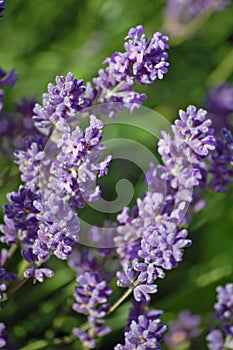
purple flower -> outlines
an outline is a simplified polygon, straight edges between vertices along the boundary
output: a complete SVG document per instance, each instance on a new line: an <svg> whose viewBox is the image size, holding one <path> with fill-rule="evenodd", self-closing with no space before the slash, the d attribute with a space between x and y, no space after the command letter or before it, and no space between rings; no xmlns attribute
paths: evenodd
<svg viewBox="0 0 233 350"><path fill-rule="evenodd" d="M147 96L134 91L133 86L134 81L143 85L150 84L157 79L162 79L167 72L168 62L166 61L168 56L166 51L169 47L167 44L168 38L157 31L150 40L146 36L142 26L130 29L128 35L125 39L127 40L124 46L126 52L116 52L110 57L106 59L103 63L109 65L104 69L99 70L98 78L93 78L94 90L89 83L89 92L87 95L97 99L97 102L106 103L102 111L106 115L112 118L116 116L118 112L124 109L128 109L132 112L136 108L140 108L142 102Z"/></svg>
<svg viewBox="0 0 233 350"><path fill-rule="evenodd" d="M208 346L209 350L223 350L225 349L224 345L224 341L223 336L221 331L217 329L213 329L207 336L206 338L208 342Z"/></svg>
<svg viewBox="0 0 233 350"><path fill-rule="evenodd" d="M84 274L77 277L77 281L79 285L76 287L74 296L76 301L73 306L73 309L77 312L82 313L88 315L94 316L97 318L103 318L106 314L106 310L105 312L99 304L105 304L107 301L109 296L112 292L110 288L107 285L106 281L103 280L101 276L98 272L93 273L85 272Z"/></svg>
<svg viewBox="0 0 233 350"><path fill-rule="evenodd" d="M142 200L138 199L134 217L129 216L129 208L124 208L118 219L121 225L117 228L118 234L115 238L115 244L120 245L117 250L124 271L117 274L119 286L134 288L134 295L137 300L150 298L148 293L156 292L157 288L154 283L157 278L164 278L166 270L176 268L183 257L183 249L191 245L191 240L187 238L188 233L186 229L180 230L178 228L185 218L186 205L193 201L193 187L202 186L206 179L207 169L204 162L210 150L214 149L215 138L210 127L211 121L206 119L207 113L203 110L198 110L193 106L189 106L186 111L180 111L180 120L176 121L172 129L174 137L162 131L162 137L159 142L159 151L164 164L156 167L150 164L150 170L146 180L153 192L147 192ZM166 182L165 186L161 186L161 182Z"/></svg>
<svg viewBox="0 0 233 350"><path fill-rule="evenodd" d="M112 293L112 290L108 287L106 282L101 276L98 272L85 272L84 274L77 277L78 286L75 289L74 298L75 296L75 302L73 305L73 309L77 312L84 314L88 316L88 321L90 326L87 332L79 328L74 328L73 332L83 343L88 345L89 348L95 348L97 338L106 334L110 331L110 328L104 326L104 321L110 306L107 302L110 294Z"/></svg>
<svg viewBox="0 0 233 350"><path fill-rule="evenodd" d="M189 311L183 311L178 315L178 319L170 321L168 324L168 331L165 336L164 340L165 340L166 344L168 344L170 349L175 349L188 340L190 340L195 337L199 335L201 331L198 327L200 323L200 316L196 315L192 315Z"/></svg>
<svg viewBox="0 0 233 350"><path fill-rule="evenodd" d="M37 137L33 137L26 140L25 146L25 150L18 150L14 152L15 158L15 163L19 165L19 169L22 173L21 177L22 181L26 183L28 187L31 191L35 191L39 183L40 178L47 176L44 174L47 166L51 163L50 159L46 158L46 154L45 154L44 150L46 139L42 135Z"/></svg>
<svg viewBox="0 0 233 350"><path fill-rule="evenodd" d="M54 276L54 272L51 269L47 268L28 268L24 273L24 277L27 278L33 278L35 282L36 280L42 283L43 282L45 277L49 277L50 278Z"/></svg>
<svg viewBox="0 0 233 350"><path fill-rule="evenodd" d="M219 11L223 10L226 6L230 4L230 0L167 0L167 6L165 10L165 19L167 30L173 35L177 35L181 36L185 34L187 25L198 16L202 15L206 11L212 10L213 11Z"/></svg>
<svg viewBox="0 0 233 350"><path fill-rule="evenodd" d="M183 249L191 245L191 240L186 238L188 233L185 229L178 231L175 226L171 223L165 226L163 225L158 225L158 227L154 229L147 230L145 233L141 243L141 249L139 252L139 256L142 257L147 264L153 263L156 267L161 267L166 270L169 270L173 268L177 267L178 263L182 260L183 254Z"/></svg>
<svg viewBox="0 0 233 350"><path fill-rule="evenodd" d="M16 81L18 77L18 76L14 70L14 69L9 72L7 76L7 74L4 70L0 68L0 88L2 88L4 86L9 85L13 88L15 85Z"/></svg>
<svg viewBox="0 0 233 350"><path fill-rule="evenodd" d="M3 1L1 0L0 3L0 18L4 17L3 16L3 13L5 9L5 5L6 5L5 1Z"/></svg>
<svg viewBox="0 0 233 350"><path fill-rule="evenodd" d="M216 139L216 147L215 151L209 156L210 166L209 170L213 177L211 186L215 191L220 192L225 192L227 185L232 183L233 171L233 137L231 132L223 127L220 132Z"/></svg>
<svg viewBox="0 0 233 350"><path fill-rule="evenodd" d="M102 155L102 151L105 147L101 144L104 124L92 114L90 117L90 124L84 131L78 126L70 132L65 132L61 138L57 141L58 151L57 159L53 163L50 170L51 176L49 179L51 188L56 192L58 188L64 197L68 198L71 206L83 207L85 204L85 200L94 201L98 200L100 193L100 189L95 183L97 174L100 177L107 173L109 164L111 159L110 155L106 156L103 161L99 161Z"/></svg>
<svg viewBox="0 0 233 350"><path fill-rule="evenodd" d="M207 98L205 104L208 114L212 121L212 125L217 132L221 130L224 127L230 129L232 125L230 118L231 114L233 111L233 87L226 83L209 90Z"/></svg>
<svg viewBox="0 0 233 350"><path fill-rule="evenodd" d="M10 283L17 278L17 275L14 273L10 273L5 270L5 268L1 267L0 268L0 302L3 298L3 296L2 292L5 292L7 288L7 282Z"/></svg>
<svg viewBox="0 0 233 350"><path fill-rule="evenodd" d="M37 217L39 221L38 238L34 242L33 247L33 253L41 260L47 259L52 253L62 260L67 259L70 254L71 254L73 245L78 241L79 221L77 214L64 200L59 198L56 193L47 191L47 197L43 197L43 202L38 202L37 204L40 211Z"/></svg>
<svg viewBox="0 0 233 350"><path fill-rule="evenodd" d="M16 242L17 238L27 244L32 244L36 236L37 231L38 227L38 221L36 216L40 211L34 206L34 202L39 200L41 196L37 193L33 193L30 189L20 185L18 193L14 192L8 194L8 199L11 204L4 205L5 221L5 227L1 225L1 230L5 233L5 237L2 237L2 241L10 244Z"/></svg>
<svg viewBox="0 0 233 350"><path fill-rule="evenodd" d="M194 163L199 155L200 157L205 156L209 153L210 150L214 150L215 146L215 139L213 135L214 129L210 128L211 124L211 120L206 118L207 116L207 111L202 109L197 110L195 106L189 106L186 111L180 110L179 113L180 119L176 120L174 126L172 126L172 129L176 138L177 139L183 141L189 150L190 148L190 158Z"/></svg>
<svg viewBox="0 0 233 350"><path fill-rule="evenodd" d="M112 222L106 220L104 223L103 227L93 226L92 226L89 234L89 238L94 247L95 246L96 246L99 252L102 257L106 257L111 255L115 252L114 245L114 236L115 236L117 232L116 223L110 223Z"/></svg>
<svg viewBox="0 0 233 350"><path fill-rule="evenodd" d="M4 216L4 223L6 224L1 224L0 227L1 232L5 235L1 236L1 241L10 245L17 242L18 238L17 234L17 230L15 226L14 220L10 219L5 215Z"/></svg>
<svg viewBox="0 0 233 350"><path fill-rule="evenodd" d="M129 312L129 316L127 321L126 330L129 330L130 325L133 320L137 320L138 318L141 314L145 314L148 310L148 306L149 302L145 300L142 300L139 302L134 299L131 300L132 306Z"/></svg>
<svg viewBox="0 0 233 350"><path fill-rule="evenodd" d="M90 101L84 97L85 87L83 84L83 80L79 80L75 79L73 73L69 72L66 77L60 76L56 76L56 85L52 84L48 84L48 93L43 94L43 106L36 104L34 110L35 115L34 118L35 122L35 126L42 130L44 129L44 132L48 132L52 125L59 129L64 127L67 119L75 116L77 112L90 105Z"/></svg>
<svg viewBox="0 0 233 350"><path fill-rule="evenodd" d="M0 348L2 348L6 349L7 341L8 339L8 335L6 331L5 332L5 327L4 323L1 322L0 325Z"/></svg>
<svg viewBox="0 0 233 350"><path fill-rule="evenodd" d="M217 302L214 306L215 310L215 314L216 318L220 320L222 329L226 332L226 335L233 336L233 283L228 283L223 287L219 286L218 288L217 286Z"/></svg>
<svg viewBox="0 0 233 350"><path fill-rule="evenodd" d="M134 297L137 302L145 301L149 301L150 299L150 295L148 294L155 293L156 293L158 289L156 284L151 284L155 281L153 280L148 283L147 284L147 280L143 274L143 279L141 273L139 276L139 272L135 269L135 264L137 268L137 263L136 261L131 264L124 262L122 263L123 267L123 272L119 271L116 273L118 279L117 284L118 286L131 288L133 291Z"/></svg>
<svg viewBox="0 0 233 350"><path fill-rule="evenodd" d="M167 73L169 64L170 63L166 62L168 55L165 50L170 48L167 44L168 38L167 36L164 36L159 32L154 33L152 39L149 40L144 33L144 28L140 25L130 30L126 39L130 39L124 45L126 51L126 55L129 61L129 66L130 74L136 82L138 82L143 85L152 83L156 78L161 79L163 78L163 75Z"/></svg>
<svg viewBox="0 0 233 350"><path fill-rule="evenodd" d="M106 326L105 325L104 327L102 322L98 322L87 331L84 331L80 328L75 327L73 330L73 334L81 340L84 346L88 346L88 348L93 349L97 348L96 347L96 339L103 336L107 334L111 331L110 327Z"/></svg>
<svg viewBox="0 0 233 350"><path fill-rule="evenodd" d="M144 315L140 315L137 320L133 320L130 325L129 330L125 332L124 337L125 335L125 345L118 344L113 350L131 350L140 349L145 350L149 349L160 350L162 346L160 346L163 336L163 335L166 330L166 326L161 323L160 317L163 312L154 310L149 312Z"/></svg>
<svg viewBox="0 0 233 350"><path fill-rule="evenodd" d="M75 248L72 250L72 254L69 257L68 263L71 268L75 270L77 274L82 274L87 271L91 273L92 272L97 270L98 268L98 260L95 255L92 249L80 249L80 246L79 249Z"/></svg>

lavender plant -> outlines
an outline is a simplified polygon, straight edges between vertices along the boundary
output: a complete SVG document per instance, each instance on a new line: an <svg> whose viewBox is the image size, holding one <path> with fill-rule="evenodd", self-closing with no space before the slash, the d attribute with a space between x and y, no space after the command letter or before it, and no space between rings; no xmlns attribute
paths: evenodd
<svg viewBox="0 0 233 350"><path fill-rule="evenodd" d="M56 272L51 268L53 256L68 263L77 273L72 309L77 313L83 315L84 323L73 327L66 336L58 340L66 346L78 338L83 349L96 348L103 337L111 331L108 318L129 296L133 296L131 312L125 328L123 344L116 344L115 350L160 349L167 326L161 320L163 311L150 309L151 296L158 292L158 280L165 277L169 270L176 268L183 259L184 249L192 244L185 225L192 219L187 217L187 206L193 207L201 198L202 190L214 189L219 192L231 182L232 170L232 132L225 129L219 134L212 126L210 115L204 110L191 105L179 112L179 117L171 127L171 133L162 130L158 146L161 164L151 164L145 179L149 189L136 202L134 208L124 207L113 223L105 223L104 230L113 229L114 239L107 242L95 226L91 229L90 238L99 245L97 250L79 246L81 211L88 203L97 202L101 196L101 190L95 179L107 175L112 158L111 154L103 155L107 149L103 142L105 124L95 112L98 104L103 115L112 118L120 118L122 109L131 113L140 108L147 95L136 91L136 83L144 86L162 79L168 71L168 38L157 32L148 40L142 25L130 29L125 39L124 52L116 52L103 62L107 67L99 70L98 76L86 84L81 80L75 78L73 73L56 77L56 84L49 83L47 92L43 94L43 104L36 103L33 109L33 130L26 138L22 149L15 151L15 162L19 168L22 183L18 190L7 194L8 204L4 204L4 223L1 227L1 240L7 247L1 251L1 300L5 301L19 288L30 279L36 284L54 276ZM222 321L225 334L232 336L232 289L230 283L225 290L219 289L219 303L215 305L218 318ZM23 271L17 275L7 271L6 266L16 251L21 253ZM187 315L191 325L187 325L185 330L189 338L198 334L191 330L198 324L199 319ZM14 85L16 76L13 70L8 76L2 70L1 87L7 84ZM1 322L0 347L6 348L7 337L5 333L5 325ZM44 339L43 347L56 344L55 339ZM119 288L120 297L114 298L116 283ZM207 336L209 342L220 342L211 335ZM165 184L167 189L165 194L159 184ZM83 127L82 120L88 120L88 125ZM121 288L127 288L122 295ZM108 267L113 261L113 268Z"/></svg>

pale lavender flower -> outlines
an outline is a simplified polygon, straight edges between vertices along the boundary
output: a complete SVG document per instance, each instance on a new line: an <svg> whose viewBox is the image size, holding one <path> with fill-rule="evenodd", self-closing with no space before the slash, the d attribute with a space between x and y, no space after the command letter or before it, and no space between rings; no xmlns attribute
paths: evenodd
<svg viewBox="0 0 233 350"><path fill-rule="evenodd" d="M230 4L230 0L167 0L167 4L164 15L165 17L166 28L170 34L175 35L181 36L185 34L186 28L190 22L190 21L194 20L200 16L207 11L222 11L226 6Z"/></svg>
<svg viewBox="0 0 233 350"><path fill-rule="evenodd" d="M228 185L232 183L233 175L233 137L231 131L227 129L223 128L217 136L216 139L216 147L215 151L209 156L210 166L209 171L212 175L212 179L211 186L215 191L220 192L225 192Z"/></svg>
<svg viewBox="0 0 233 350"><path fill-rule="evenodd" d="M84 97L85 86L83 84L83 80L79 80L75 79L73 73L69 72L66 77L62 76L56 76L56 85L52 84L53 83L48 84L48 92L43 94L43 105L36 104L34 110L35 115L34 116L35 126L45 133L48 133L52 126L54 126L59 129L62 129L66 123L67 119L75 116L77 112L90 105L90 101Z"/></svg>
<svg viewBox="0 0 233 350"><path fill-rule="evenodd" d="M223 127L230 130L232 126L231 116L233 112L233 87L226 83L209 90L208 93L205 104L205 108L208 110L208 114L212 121L212 125L216 131L214 132L219 132Z"/></svg>
<svg viewBox="0 0 233 350"><path fill-rule="evenodd" d="M161 348L161 343L163 335L166 330L166 325L162 324L160 319L162 312L158 310L150 311L144 315L140 315L137 320L133 320L130 325L129 330L125 332L124 337L125 335L125 345L118 344L118 345L114 347L114 350L131 350L140 349L145 350L149 349L160 350Z"/></svg>
<svg viewBox="0 0 233 350"><path fill-rule="evenodd" d="M58 258L63 260L68 258L72 251L72 248L78 240L79 226L79 220L76 212L62 199L58 197L58 193L48 192L46 197L44 197L42 203L38 201L37 206L39 212L37 217L39 221L38 236L33 245L33 252L38 258L43 260L48 258L52 254L56 255Z"/></svg>
<svg viewBox="0 0 233 350"><path fill-rule="evenodd" d="M101 145L104 123L93 115L90 115L90 125L83 131L78 125L73 131L64 133L62 137L57 141L58 153L56 159L53 163L50 170L51 175L48 181L55 190L59 188L60 191L64 197L68 197L70 205L73 206L83 207L85 204L85 200L94 201L98 200L101 192L99 186L95 186L96 176L100 177L107 174L109 164L111 160L111 155L106 156L101 162L102 151L105 147L102 143Z"/></svg>
<svg viewBox="0 0 233 350"><path fill-rule="evenodd" d="M215 310L215 315L218 320L220 320L222 329L225 331L226 335L228 335L233 336L233 283L228 283L223 287L221 286L217 287L217 302L214 306Z"/></svg>
<svg viewBox="0 0 233 350"><path fill-rule="evenodd" d="M136 82L138 82L143 85L152 83L156 79L162 79L165 73L167 73L169 64L167 61L168 55L165 50L169 49L168 43L168 37L163 35L159 32L154 33L152 38L149 40L144 33L144 28L140 25L135 28L131 28L126 39L130 39L124 45L126 51L126 55L129 61L130 68L132 67L130 74Z"/></svg>
<svg viewBox="0 0 233 350"><path fill-rule="evenodd" d="M36 280L42 283L43 282L44 282L45 277L50 278L54 276L54 272L51 269L47 268L28 268L24 273L24 277L27 278L33 278L35 282Z"/></svg>
<svg viewBox="0 0 233 350"><path fill-rule="evenodd" d="M14 243L18 240L20 240L26 244L32 244L34 241L38 227L38 221L36 216L39 212L37 208L34 206L34 202L40 199L40 195L38 193L34 193L29 189L21 185L18 193L14 192L8 194L8 199L11 204L4 205L4 211L6 219L5 222L5 228L2 224L1 229L5 235L0 239L4 242L10 244Z"/></svg>
<svg viewBox="0 0 233 350"><path fill-rule="evenodd" d="M45 175L43 174L47 166L50 164L51 160L46 157L44 150L46 139L41 134L41 136L29 138L26 140L24 149L20 150L16 150L14 153L15 157L15 163L19 165L19 169L22 173L21 177L22 181L26 183L28 187L31 191L35 191L39 184L40 178Z"/></svg>
<svg viewBox="0 0 233 350"><path fill-rule="evenodd" d="M211 121L207 119L207 113L203 110L198 110L193 106L189 106L186 111L179 111L180 118L172 128L173 137L162 131L162 137L159 142L159 151L164 164L156 167L151 165L147 181L153 190L158 188L157 181L165 181L169 193L153 192L148 192L142 200L138 199L134 217L129 215L129 209L125 208L118 217L121 224L118 228L118 234L115 239L115 243L120 245L117 250L124 272L118 272L118 278L121 286L134 288L135 299L148 298L147 286L152 286L157 278L164 278L166 270L176 268L183 257L184 248L190 246L191 240L187 238L188 230L178 230L178 227L185 218L186 203L191 203L193 199L193 187L200 186L206 177L207 170L203 164L210 150L214 149L215 140L211 127ZM126 269L130 265L131 273Z"/></svg>
<svg viewBox="0 0 233 350"><path fill-rule="evenodd" d="M183 343L187 341L189 341L198 336L201 332L199 326L201 319L199 315L194 315L192 314L188 311L182 311L178 316L177 320L173 320L168 323L168 331L165 336L164 339L166 343L167 344L168 344L170 349L175 349Z"/></svg>
<svg viewBox="0 0 233 350"><path fill-rule="evenodd" d="M5 268L2 267L2 264L0 267L0 302L3 298L3 292L5 292L7 288L7 283L10 283L17 278L17 275L14 273L7 272Z"/></svg>
<svg viewBox="0 0 233 350"><path fill-rule="evenodd" d="M155 281L153 280L148 283L144 275L143 274L143 278L141 277L139 273L134 266L134 264L138 262L136 262L136 261L131 264L123 263L123 271L125 272L118 271L116 275L118 279L117 284L118 286L132 288L135 300L138 302L146 300L147 301L151 300L150 299L150 295L148 294L155 293L156 293L158 289L156 284L151 284Z"/></svg>
<svg viewBox="0 0 233 350"><path fill-rule="evenodd" d="M18 77L14 69L7 73L2 69L0 67L0 88L5 87L3 86L9 85L13 88L15 85L16 81Z"/></svg>
<svg viewBox="0 0 233 350"><path fill-rule="evenodd" d="M206 338L208 342L208 346L209 350L225 350L223 335L221 331L217 329L213 329L207 336Z"/></svg>
<svg viewBox="0 0 233 350"><path fill-rule="evenodd" d="M166 51L169 47L167 43L168 38L157 31L150 40L145 36L143 26L138 26L129 30L128 35L125 39L127 40L124 46L126 52L116 52L110 57L106 59L103 63L109 65L104 69L99 70L98 77L93 79L94 89L89 83L87 96L89 96L97 99L97 102L106 103L105 110L102 112L110 117L115 117L118 112L124 108L129 109L131 113L135 108L140 108L142 101L146 98L145 94L134 91L133 84L135 82L143 85L150 84L157 79L162 79L167 72L169 64L167 60L168 55Z"/></svg>
<svg viewBox="0 0 233 350"><path fill-rule="evenodd" d="M5 326L3 322L1 322L0 325L0 348L2 348L6 349L8 337L8 335L5 329Z"/></svg>
<svg viewBox="0 0 233 350"><path fill-rule="evenodd" d="M73 308L76 312L84 314L88 316L88 320L90 327L88 331L84 331L79 328L74 328L73 333L83 342L88 345L89 348L95 348L96 344L96 339L110 332L110 328L105 326L104 327L105 318L110 306L107 302L110 295L112 291L107 285L106 281L102 278L99 272L85 272L84 274L77 277L78 286L75 289L74 298L75 296L75 303L73 304Z"/></svg>
<svg viewBox="0 0 233 350"><path fill-rule="evenodd" d="M0 2L0 18L4 17L3 16L3 13L5 9L6 4L4 0L3 2L2 0Z"/></svg>

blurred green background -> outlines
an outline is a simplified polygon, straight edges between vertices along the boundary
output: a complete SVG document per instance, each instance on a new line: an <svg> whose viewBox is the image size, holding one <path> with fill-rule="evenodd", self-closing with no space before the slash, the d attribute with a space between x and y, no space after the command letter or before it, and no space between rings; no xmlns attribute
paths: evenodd
<svg viewBox="0 0 233 350"><path fill-rule="evenodd" d="M74 72L76 78L88 81L96 76L103 60L117 50L123 51L123 40L130 27L143 23L147 36L158 30L166 33L163 23L163 13L166 1L158 0L119 1L115 0L65 0L16 0L7 2L4 18L0 23L1 46L0 51L0 66L5 70L15 69L20 76L14 91L7 91L6 108L10 108L13 101L19 100L23 97L34 97L41 102L48 83L54 81L56 75L65 75L70 71ZM189 309L193 312L203 315L203 330L208 323L215 299L215 287L228 281L233 281L233 204L232 186L226 194L206 194L209 205L194 217L189 231L194 243L185 253L184 260L177 270L169 272L165 280L159 282L159 293L153 297L152 306L165 310L164 321L171 319L182 309ZM169 72L162 81L156 81L154 85L137 88L149 96L144 105L154 108L170 120L174 120L179 108L184 108L189 104L202 106L209 87L225 81L233 84L233 4L222 12L214 13L188 36L180 39L170 36ZM5 322L14 342L20 347L25 346L29 340L42 339L45 332L47 338L66 334L72 326L76 326L82 322L70 309L74 284L74 274L65 264L54 260L50 263L57 269L56 277L38 286L33 286L30 282L15 294L2 312L2 318ZM109 322L114 332L105 338L98 349L111 349L122 339L122 329L130 306L128 301L111 316ZM2 156L1 170L10 165L13 178L5 184L1 182L1 203L6 203L5 193L17 189L18 180L17 169ZM81 345L77 342L72 345L45 347L49 349L79 349ZM14 269L20 261L20 252L10 266ZM39 343L34 347L30 342L27 350L40 349ZM205 349L203 339L196 349ZM154 140L151 139L149 147L154 148ZM116 290L114 298L120 293Z"/></svg>

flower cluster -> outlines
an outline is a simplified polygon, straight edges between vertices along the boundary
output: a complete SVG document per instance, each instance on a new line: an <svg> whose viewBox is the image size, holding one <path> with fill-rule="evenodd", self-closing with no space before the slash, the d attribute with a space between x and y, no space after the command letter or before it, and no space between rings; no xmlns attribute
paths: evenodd
<svg viewBox="0 0 233 350"><path fill-rule="evenodd" d="M216 132L220 132L222 128L232 129L232 125L231 116L233 112L233 87L226 83L211 89L208 93L205 103L205 106L212 121L212 125Z"/></svg>
<svg viewBox="0 0 233 350"><path fill-rule="evenodd" d="M210 163L210 168L209 170L212 175L212 186L215 191L222 192L226 191L226 186L232 183L233 171L233 136L230 130L222 128L216 139L216 148L214 153L210 155L209 159Z"/></svg>
<svg viewBox="0 0 233 350"><path fill-rule="evenodd" d="M0 18L3 18L3 13L5 9L6 4L5 1L1 0L0 3Z"/></svg>
<svg viewBox="0 0 233 350"><path fill-rule="evenodd" d="M48 92L43 94L43 105L36 104L34 110L35 115L34 116L35 126L41 130L42 129L43 133L48 133L52 126L57 128L62 129L68 118L75 117L76 113L86 107L90 105L90 101L82 96L85 90L85 86L83 84L83 80L79 80L75 79L73 73L69 72L66 77L60 76L56 76L56 85L52 84L53 83L48 84Z"/></svg>
<svg viewBox="0 0 233 350"><path fill-rule="evenodd" d="M131 111L141 106L141 101L145 99L147 95L138 93L133 90L133 84L138 83L143 85L150 84L157 79L162 79L168 70L167 68L169 64L167 60L168 55L166 51L169 47L167 43L168 37L164 36L159 32L154 33L153 37L149 40L144 33L144 29L142 25L135 28L131 28L126 38L127 40L124 46L125 48L125 52L115 52L111 57L106 59L103 63L108 64L107 68L99 70L99 77L92 79L95 86L95 94L92 93L93 97L97 95L97 102L101 103L108 102L107 108L109 117L113 117L116 113L117 105L113 102L121 102L125 108ZM112 102L114 106L110 106Z"/></svg>
<svg viewBox="0 0 233 350"><path fill-rule="evenodd" d="M197 17L201 15L206 11L221 11L230 4L230 0L167 0L167 5L165 9L165 20L167 29L171 34L176 35L180 35L184 34L186 26L193 20Z"/></svg>
<svg viewBox="0 0 233 350"><path fill-rule="evenodd" d="M162 312L158 310L151 310L144 314L139 316L137 320L133 320L130 325L129 330L125 332L125 345L119 344L115 346L114 350L120 350L149 349L161 350L160 343L163 335L166 330L166 325L162 324L160 319Z"/></svg>
<svg viewBox="0 0 233 350"><path fill-rule="evenodd" d="M228 283L223 287L221 286L217 287L217 302L214 306L215 310L215 317L220 321L221 331L218 329L214 329L209 333L207 337L208 345L210 350L220 350L224 348L231 349L233 345L233 283Z"/></svg>
<svg viewBox="0 0 233 350"><path fill-rule="evenodd" d="M4 323L1 322L0 325L0 348L5 348L6 350L7 341L8 339L8 335L5 329L5 327Z"/></svg>
<svg viewBox="0 0 233 350"><path fill-rule="evenodd" d="M83 131L78 125L73 131L64 133L61 138L57 140L57 146L59 150L56 161L53 162L50 172L51 176L50 182L54 184L56 189L59 187L64 197L69 196L71 206L83 207L85 204L84 200L95 201L100 197L100 188L95 186L96 176L100 177L108 173L108 165L109 165L111 158L110 154L101 162L99 162L104 146L101 142L102 138L104 125L102 121L97 118L92 114L90 117L90 125Z"/></svg>
<svg viewBox="0 0 233 350"><path fill-rule="evenodd" d="M73 333L85 344L90 348L95 348L96 344L96 338L104 335L110 332L111 328L104 326L105 318L110 307L107 303L109 296L112 292L112 291L107 285L106 281L103 280L99 272L92 273L90 272L85 272L84 274L77 277L77 281L79 285L75 288L75 292L74 296L76 301L73 305L73 309L77 312L84 314L88 316L89 329L86 331L80 328L74 328Z"/></svg>
<svg viewBox="0 0 233 350"><path fill-rule="evenodd" d="M136 301L149 298L148 293L155 293L158 289L154 283L157 278L165 277L165 271L177 267L178 263L182 260L184 248L189 246L192 242L187 238L188 230L178 228L184 217L185 204L192 202L192 189L202 183L205 169L203 161L215 147L215 140L212 127L210 128L211 122L207 117L207 112L202 109L198 110L193 106L189 106L186 111L179 111L180 119L176 121L172 128L173 137L162 131L162 137L159 142L158 149L164 165L154 168L152 165L147 181L152 188L158 188L158 181L165 180L170 191L167 195L153 191L146 194L143 200L138 199L134 217L130 217L129 211L126 207L118 218L121 224L118 229L118 235L115 240L117 244L129 244L120 246L117 250L123 266L124 272L118 272L118 286L133 288Z"/></svg>
<svg viewBox="0 0 233 350"><path fill-rule="evenodd" d="M191 340L199 335L201 331L198 327L200 323L200 316L196 315L192 315L189 311L182 311L178 316L178 320L173 320L168 323L168 331L165 336L164 339L165 343L169 346L169 349L175 349L180 346L184 343Z"/></svg>

